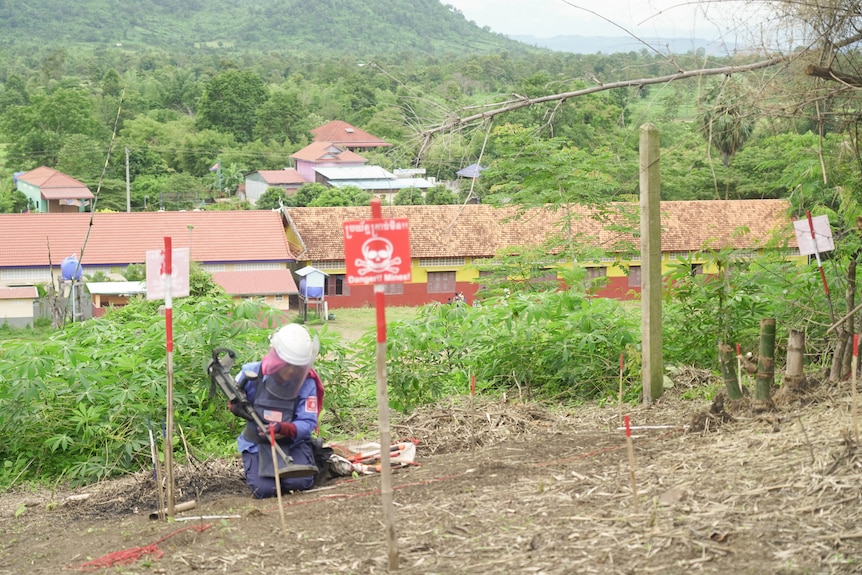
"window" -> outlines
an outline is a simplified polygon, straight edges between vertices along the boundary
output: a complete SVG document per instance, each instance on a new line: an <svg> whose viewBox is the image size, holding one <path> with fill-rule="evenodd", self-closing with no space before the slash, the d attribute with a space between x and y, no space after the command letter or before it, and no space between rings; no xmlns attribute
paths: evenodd
<svg viewBox="0 0 862 575"><path fill-rule="evenodd" d="M312 261L312 266L320 270L329 269L345 269L345 260L318 260L316 261Z"/></svg>
<svg viewBox="0 0 862 575"><path fill-rule="evenodd" d="M274 262L260 262L258 263L238 263L233 266L233 271L254 271L263 270L282 269L284 265Z"/></svg>
<svg viewBox="0 0 862 575"><path fill-rule="evenodd" d="M445 257L443 258L419 258L418 266L422 267L463 267L467 261L462 257Z"/></svg>
<svg viewBox="0 0 862 575"><path fill-rule="evenodd" d="M11 280L50 280L51 278L50 270L46 268L42 269L38 268L20 268L16 269L7 269L0 271L0 279L8 281ZM89 270L86 270L89 274Z"/></svg>
<svg viewBox="0 0 862 575"><path fill-rule="evenodd" d="M628 287L633 288L641 288L641 266L629 266Z"/></svg>
<svg viewBox="0 0 862 575"><path fill-rule="evenodd" d="M543 284L555 283L557 280L557 271L545 271L542 275L538 275L530 279L529 283L534 285Z"/></svg>
<svg viewBox="0 0 862 575"><path fill-rule="evenodd" d="M599 278L603 278L607 276L607 268L603 266L598 267L590 267L586 269L587 275L588 280L594 280Z"/></svg>
<svg viewBox="0 0 862 575"><path fill-rule="evenodd" d="M427 280L427 293L447 293L452 294L456 291L455 271L448 271L446 272L429 272Z"/></svg>
<svg viewBox="0 0 862 575"><path fill-rule="evenodd" d="M394 283L392 284L383 284L383 290L384 294L389 295L404 295L404 283Z"/></svg>
<svg viewBox="0 0 862 575"><path fill-rule="evenodd" d="M350 295L349 285L346 279L346 274L334 274L325 278L325 291L328 296L343 295Z"/></svg>

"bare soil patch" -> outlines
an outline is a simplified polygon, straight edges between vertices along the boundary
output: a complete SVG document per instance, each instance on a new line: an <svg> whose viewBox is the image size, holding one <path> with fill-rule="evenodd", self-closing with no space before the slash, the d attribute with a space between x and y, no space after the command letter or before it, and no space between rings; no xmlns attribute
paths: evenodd
<svg viewBox="0 0 862 575"><path fill-rule="evenodd" d="M617 406L586 406L564 410L520 402L459 398L406 416L392 415L393 438L418 440L417 466L394 471L393 480L399 572L420 574L721 573L747 574L862 573L862 531L859 502L862 479L849 385L810 385L802 395L776 394L777 411L753 416L744 402L722 402L719 414L711 402L683 400L679 395L706 375L692 371L654 405L630 407L635 482ZM378 476L329 480L313 491L284 496L287 532L282 531L277 500L255 500L249 497L238 460L194 462L177 467L175 476L180 501L195 500L198 506L167 522L149 518L157 508L156 486L149 471L75 490L6 492L0 496L0 574L55 574L64 571L178 574L220 573L365 574L389 572Z"/></svg>

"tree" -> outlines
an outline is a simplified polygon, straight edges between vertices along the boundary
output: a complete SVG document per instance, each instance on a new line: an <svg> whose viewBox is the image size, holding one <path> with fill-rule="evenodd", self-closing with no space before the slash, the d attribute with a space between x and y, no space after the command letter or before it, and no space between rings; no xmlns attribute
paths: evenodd
<svg viewBox="0 0 862 575"><path fill-rule="evenodd" d="M277 89L272 92L268 100L261 105L257 112L254 134L255 138L265 141L272 140L282 144L288 143L299 144L306 144L311 140L310 131L314 126L308 124L309 109L301 100L296 90Z"/></svg>
<svg viewBox="0 0 862 575"><path fill-rule="evenodd" d="M748 113L744 111L745 105L741 103L719 103L705 110L701 118L704 138L722 154L722 162L725 167L729 166L732 158L751 136L755 124Z"/></svg>
<svg viewBox="0 0 862 575"><path fill-rule="evenodd" d="M424 205L425 203L421 189L410 187L412 188L405 188L399 191L395 196L393 200L393 204L398 205Z"/></svg>
<svg viewBox="0 0 862 575"><path fill-rule="evenodd" d="M482 178L488 180L491 193L482 200L494 203L512 203L525 207L539 207L551 204L574 204L589 206L605 203L620 191L617 182L605 172L606 167L614 164L609 150L599 149L588 151L573 147L560 137L543 140L535 138L530 130L522 126L506 124L493 130L494 145L497 157L482 174Z"/></svg>
<svg viewBox="0 0 862 575"><path fill-rule="evenodd" d="M428 205L449 205L457 203L457 198L454 193L445 186L438 184L429 189L426 193L425 198L425 203Z"/></svg>
<svg viewBox="0 0 862 575"><path fill-rule="evenodd" d="M361 206L370 204L371 195L357 187L353 186L346 186L342 188L327 188L308 204L309 207L325 207L348 206Z"/></svg>
<svg viewBox="0 0 862 575"><path fill-rule="evenodd" d="M289 198L284 189L277 187L268 187L261 195L255 203L255 209L276 209L282 206L290 206Z"/></svg>
<svg viewBox="0 0 862 575"><path fill-rule="evenodd" d="M212 129L232 134L240 142L247 142L253 140L258 110L268 99L267 89L262 79L255 72L230 69L217 74L206 83L199 103L196 123L199 129Z"/></svg>
<svg viewBox="0 0 862 575"><path fill-rule="evenodd" d="M5 163L25 168L31 168L41 164L51 167L56 165L60 151L67 138L72 135L80 135L95 138L103 138L107 141L106 132L94 118L94 100L81 88L60 88L51 93L31 96L29 105L9 106L0 118L0 135L8 145L5 151Z"/></svg>
<svg viewBox="0 0 862 575"><path fill-rule="evenodd" d="M302 207L309 206L316 198L329 189L326 185L314 182L316 183L307 183L302 185L298 188L297 192L293 198L293 205L297 207Z"/></svg>

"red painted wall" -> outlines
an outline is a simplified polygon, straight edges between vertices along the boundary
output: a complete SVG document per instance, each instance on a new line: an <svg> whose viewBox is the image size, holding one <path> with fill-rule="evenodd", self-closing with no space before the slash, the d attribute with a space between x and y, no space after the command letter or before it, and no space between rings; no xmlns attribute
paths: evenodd
<svg viewBox="0 0 862 575"><path fill-rule="evenodd" d="M404 284L404 294L385 294L386 305L400 307L419 306L434 302L445 303L450 302L455 293L427 293L427 284ZM326 295L325 300L330 310L340 308L375 307L373 286L363 286L351 285L350 294L345 296L339 295ZM463 293L468 304L472 304L478 287L475 283L468 282L456 283L456 290Z"/></svg>
<svg viewBox="0 0 862 575"><path fill-rule="evenodd" d="M628 276L623 276L619 277L609 277L607 285L595 294L599 297L622 300L639 299L641 290L640 286L636 287L629 287L628 282Z"/></svg>

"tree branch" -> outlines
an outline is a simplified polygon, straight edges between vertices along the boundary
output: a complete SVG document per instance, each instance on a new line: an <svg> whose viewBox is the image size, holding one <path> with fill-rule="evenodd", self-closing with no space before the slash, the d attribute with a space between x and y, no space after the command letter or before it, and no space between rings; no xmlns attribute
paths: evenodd
<svg viewBox="0 0 862 575"><path fill-rule="evenodd" d="M422 132L422 136L426 139L436 134L460 128L474 122L487 120L501 114L544 102L559 101L608 90L634 86L641 87L654 84L668 83L689 78L719 75L728 75L753 71L770 67L789 61L798 54L779 56L751 64L739 66L731 66L685 71L669 75L652 78L645 78L608 83L579 90L533 98L523 98L500 107L461 118L456 117L448 119L440 125Z"/></svg>
<svg viewBox="0 0 862 575"><path fill-rule="evenodd" d="M857 88L862 87L862 78L834 71L831 67L824 67L812 64L807 66L805 71L806 75L833 81L837 81L851 87Z"/></svg>

